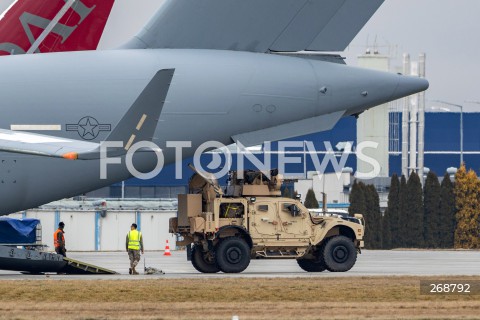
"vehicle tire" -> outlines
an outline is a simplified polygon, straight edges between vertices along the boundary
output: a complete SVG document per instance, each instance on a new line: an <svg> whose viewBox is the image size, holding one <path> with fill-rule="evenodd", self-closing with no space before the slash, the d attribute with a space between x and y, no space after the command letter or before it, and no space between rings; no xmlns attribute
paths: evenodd
<svg viewBox="0 0 480 320"><path fill-rule="evenodd" d="M214 256L213 252L209 253L205 253L200 245L194 245L192 249L191 257L191 261L194 268L198 271L204 273L216 273L220 271L220 270L217 266Z"/></svg>
<svg viewBox="0 0 480 320"><path fill-rule="evenodd" d="M224 239L217 245L216 254L216 259L217 265L222 272L227 273L239 273L245 270L248 266L250 262L250 248L246 242L242 239L237 237L229 237Z"/></svg>
<svg viewBox="0 0 480 320"><path fill-rule="evenodd" d="M324 261L327 269L332 272L344 272L350 270L354 265L356 261L357 257L357 251L352 240L347 237L343 236L336 236L326 240L326 241L322 246L321 252L322 252Z"/></svg>
<svg viewBox="0 0 480 320"><path fill-rule="evenodd" d="M323 260L324 259L315 258L317 259L297 259L297 262L300 267L301 268L305 271L310 272L322 272L326 270L327 268Z"/></svg>

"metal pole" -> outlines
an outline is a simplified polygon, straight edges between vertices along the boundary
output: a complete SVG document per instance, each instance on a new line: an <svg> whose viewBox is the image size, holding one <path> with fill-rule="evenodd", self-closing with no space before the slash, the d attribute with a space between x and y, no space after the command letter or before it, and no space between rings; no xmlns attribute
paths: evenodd
<svg viewBox="0 0 480 320"><path fill-rule="evenodd" d="M464 164L463 155L463 106L459 106L460 108L460 145L460 166Z"/></svg>
<svg viewBox="0 0 480 320"><path fill-rule="evenodd" d="M409 144L408 140L409 134L409 125L408 127L410 102L409 97L405 97L403 100L402 121L402 175L408 177L408 154ZM410 56L407 54L403 54L403 75L410 75Z"/></svg>
<svg viewBox="0 0 480 320"><path fill-rule="evenodd" d="M418 118L418 153L417 164L418 172L422 186L424 183L424 148L425 126L425 92L419 93ZM421 53L419 57L419 77L425 78L426 74L426 53Z"/></svg>
<svg viewBox="0 0 480 320"><path fill-rule="evenodd" d="M305 177L306 180L307 178L307 173L306 156L306 142L304 139L303 144L303 166ZM313 188L313 175L312 177L312 190Z"/></svg>
<svg viewBox="0 0 480 320"><path fill-rule="evenodd" d="M418 114L418 95L414 95L412 98L415 102L411 105L410 114L410 143L409 148L410 152L409 157L410 158L409 163L409 174L413 172L417 172L417 136Z"/></svg>

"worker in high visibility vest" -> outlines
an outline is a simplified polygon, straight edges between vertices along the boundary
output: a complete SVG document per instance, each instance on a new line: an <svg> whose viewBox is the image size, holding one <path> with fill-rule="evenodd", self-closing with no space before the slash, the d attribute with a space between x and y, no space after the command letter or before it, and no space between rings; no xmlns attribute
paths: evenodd
<svg viewBox="0 0 480 320"><path fill-rule="evenodd" d="M65 245L64 229L65 225L62 221L58 224L58 228L54 233L54 240L55 252L62 255L66 258L66 250L67 252Z"/></svg>
<svg viewBox="0 0 480 320"><path fill-rule="evenodd" d="M137 224L133 223L131 226L131 230L128 233L126 239L126 248L130 261L129 274L133 274L135 275L139 274L135 269L140 260L140 251L143 255L144 252L143 241L141 232L137 230Z"/></svg>

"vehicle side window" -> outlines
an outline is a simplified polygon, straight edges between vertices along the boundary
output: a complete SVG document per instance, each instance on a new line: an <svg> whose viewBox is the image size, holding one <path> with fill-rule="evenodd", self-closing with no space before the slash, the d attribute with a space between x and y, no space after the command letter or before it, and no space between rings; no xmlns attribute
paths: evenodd
<svg viewBox="0 0 480 320"><path fill-rule="evenodd" d="M300 210L295 204L291 203L283 203L282 208L282 210L289 213L293 216L295 216L299 215L300 211Z"/></svg>
<svg viewBox="0 0 480 320"><path fill-rule="evenodd" d="M243 216L244 211L244 207L242 203L222 203L220 206L220 217L223 218L239 218Z"/></svg>
<svg viewBox="0 0 480 320"><path fill-rule="evenodd" d="M262 212L268 212L268 205L266 204L260 204L262 205L257 205L257 211Z"/></svg>

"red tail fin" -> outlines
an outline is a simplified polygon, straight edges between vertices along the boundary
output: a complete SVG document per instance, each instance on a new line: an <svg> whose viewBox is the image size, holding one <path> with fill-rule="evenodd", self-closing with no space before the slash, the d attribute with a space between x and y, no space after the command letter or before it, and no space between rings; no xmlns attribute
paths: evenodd
<svg viewBox="0 0 480 320"><path fill-rule="evenodd" d="M91 50L96 49L101 37L115 0L76 0L39 45L35 52L49 52ZM26 53L45 30L53 26L52 21L71 0L17 0L0 18L0 55L19 54Z"/></svg>

